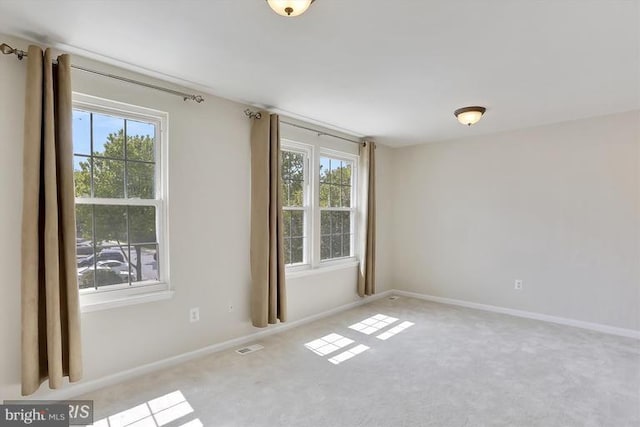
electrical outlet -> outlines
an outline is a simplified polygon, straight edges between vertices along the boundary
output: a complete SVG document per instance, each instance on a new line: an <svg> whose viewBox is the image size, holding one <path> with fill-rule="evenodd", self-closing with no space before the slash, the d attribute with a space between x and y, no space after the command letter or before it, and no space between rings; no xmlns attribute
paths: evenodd
<svg viewBox="0 0 640 427"><path fill-rule="evenodd" d="M522 290L523 286L523 281L521 280L515 280L514 287L515 290Z"/></svg>
<svg viewBox="0 0 640 427"><path fill-rule="evenodd" d="M190 313L189 318L191 323L196 322L197 322L200 320L200 316L199 309L198 307L190 309Z"/></svg>
<svg viewBox="0 0 640 427"><path fill-rule="evenodd" d="M228 306L228 312L233 312L234 308L234 307L232 303L229 303Z"/></svg>

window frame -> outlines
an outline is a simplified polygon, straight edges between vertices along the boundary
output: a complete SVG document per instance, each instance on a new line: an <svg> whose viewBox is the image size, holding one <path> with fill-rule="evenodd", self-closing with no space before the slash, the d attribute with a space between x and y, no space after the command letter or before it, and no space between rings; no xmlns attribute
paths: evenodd
<svg viewBox="0 0 640 427"><path fill-rule="evenodd" d="M299 273L321 269L332 269L357 263L359 258L357 220L358 198L357 199L359 157L358 155L326 147L317 143L301 142L298 138L282 137L280 151L286 151L303 152L307 153L304 173L306 190L305 197L307 203L305 217L305 232L308 233L305 242L303 259L307 262L285 265L286 273ZM320 175L319 170L321 157L328 157L339 160L347 161L352 163L351 185L351 208L320 208ZM321 260L321 210L342 210L351 212L351 256Z"/></svg>
<svg viewBox="0 0 640 427"><path fill-rule="evenodd" d="M317 201L317 234L317 238L318 244L316 266L323 265L331 265L340 264L346 262L353 262L358 260L358 253L356 245L357 239L357 229L356 225L357 209L357 196L358 156L326 148L321 148L318 152L317 161L315 170L317 173L317 191L315 196ZM349 208L341 207L320 207L320 180L319 173L320 157L328 157L338 160L352 162L351 183L351 193L350 197L351 205ZM351 231L350 236L351 241L350 243L351 255L347 256L332 258L325 260L321 260L321 213L324 211L337 211L350 212L350 227Z"/></svg>
<svg viewBox="0 0 640 427"><path fill-rule="evenodd" d="M304 234L303 247L303 263L286 264L287 271L293 271L304 270L311 263L310 254L310 248L312 240L312 226L311 211L312 213L311 194L310 164L313 154L313 147L305 144L282 138L280 146L280 151L287 151L302 154L304 159L303 168L303 207L282 207L283 215L285 210L296 211L303 211Z"/></svg>
<svg viewBox="0 0 640 427"><path fill-rule="evenodd" d="M142 302L170 298L173 294L170 286L169 251L168 239L169 233L168 214L168 113L157 110L75 92L72 94L72 108L99 114L104 114L130 120L141 121L154 124L156 128L155 143L155 168L154 179L155 199L127 198L119 198L75 197L75 205L149 206L154 206L156 211L156 224L159 270L159 279L111 285L102 287L79 289L81 306L82 311L90 311Z"/></svg>

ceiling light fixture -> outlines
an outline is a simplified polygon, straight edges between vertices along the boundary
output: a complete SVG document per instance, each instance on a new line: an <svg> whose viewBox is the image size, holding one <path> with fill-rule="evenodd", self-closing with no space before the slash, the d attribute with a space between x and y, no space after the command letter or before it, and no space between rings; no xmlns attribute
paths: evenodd
<svg viewBox="0 0 640 427"><path fill-rule="evenodd" d="M478 122L486 111L486 107L476 106L471 106L458 109L454 112L454 114L460 123L466 125L470 126Z"/></svg>
<svg viewBox="0 0 640 427"><path fill-rule="evenodd" d="M293 17L298 16L304 13L315 0L266 0L269 6L278 14L282 16L289 17Z"/></svg>

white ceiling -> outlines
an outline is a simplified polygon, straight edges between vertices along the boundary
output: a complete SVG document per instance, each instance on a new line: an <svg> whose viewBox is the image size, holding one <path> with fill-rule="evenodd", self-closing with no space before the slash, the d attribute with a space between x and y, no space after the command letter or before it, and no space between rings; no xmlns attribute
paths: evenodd
<svg viewBox="0 0 640 427"><path fill-rule="evenodd" d="M274 14L263 0L75 0L0 0L0 32L42 41L54 45L66 45L182 79L188 87L204 88L223 97L275 108L299 117L377 138L382 143L399 146L495 132L612 113L640 108L640 0L317 0L302 17L287 19ZM457 107L479 104L489 109L482 121L469 129L457 123L452 113Z"/></svg>

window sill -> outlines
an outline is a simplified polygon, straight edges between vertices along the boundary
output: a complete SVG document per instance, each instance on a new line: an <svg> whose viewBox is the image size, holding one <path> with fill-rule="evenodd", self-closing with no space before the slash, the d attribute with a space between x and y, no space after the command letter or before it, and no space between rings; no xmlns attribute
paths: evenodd
<svg viewBox="0 0 640 427"><path fill-rule="evenodd" d="M166 284L157 284L150 286L144 286L123 290L119 290L85 293L80 295L80 307L82 313L93 312L157 301L170 299L174 296L174 291L170 290Z"/></svg>
<svg viewBox="0 0 640 427"><path fill-rule="evenodd" d="M286 270L286 278L289 279L289 278L293 279L301 277L310 276L338 270L353 268L357 268L359 264L358 260L353 258L344 261L336 262L330 262L326 264L313 268L310 265L306 268L302 269L299 267L294 270Z"/></svg>

